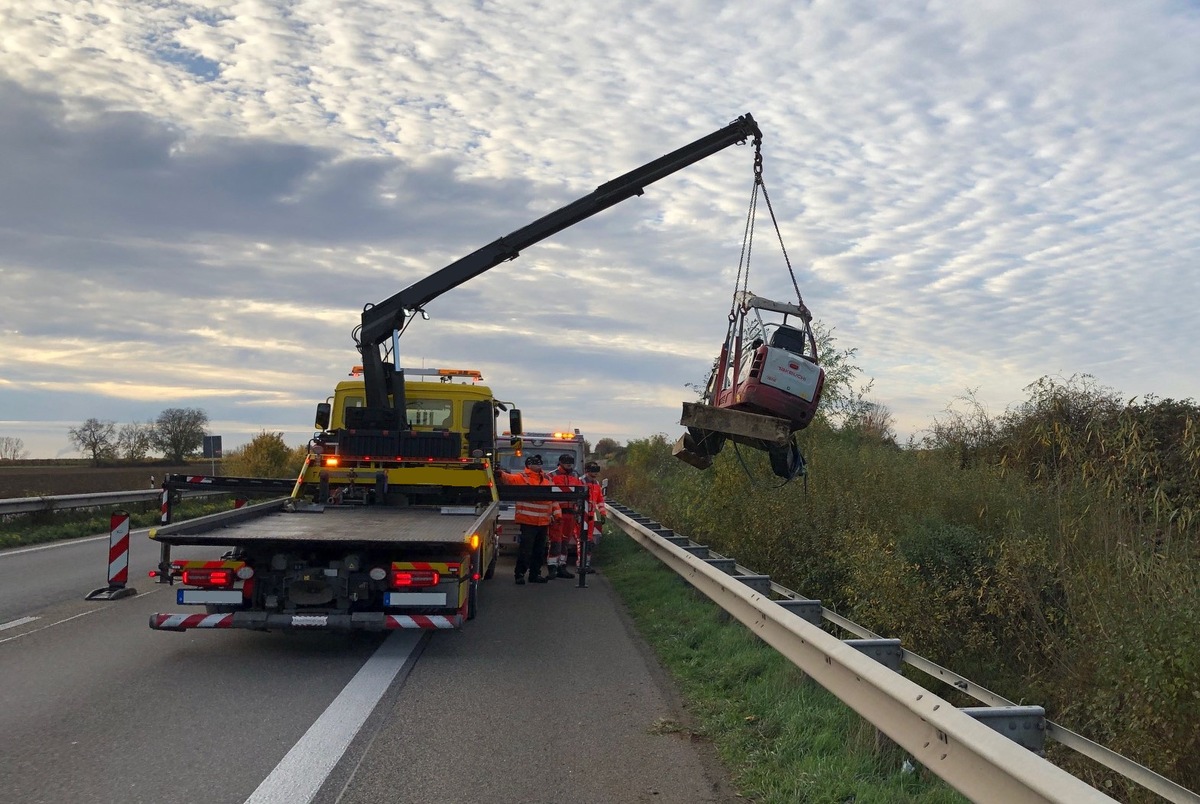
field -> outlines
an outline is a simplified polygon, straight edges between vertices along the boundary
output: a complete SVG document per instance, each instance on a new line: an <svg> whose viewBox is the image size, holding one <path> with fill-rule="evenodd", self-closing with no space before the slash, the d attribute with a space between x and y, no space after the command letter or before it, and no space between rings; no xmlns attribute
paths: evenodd
<svg viewBox="0 0 1200 804"><path fill-rule="evenodd" d="M165 474L172 473L211 474L212 462L204 461L192 464L174 465L161 463L128 464L94 467L83 461L5 461L0 464L0 499L17 497L48 496L142 489L159 486Z"/></svg>

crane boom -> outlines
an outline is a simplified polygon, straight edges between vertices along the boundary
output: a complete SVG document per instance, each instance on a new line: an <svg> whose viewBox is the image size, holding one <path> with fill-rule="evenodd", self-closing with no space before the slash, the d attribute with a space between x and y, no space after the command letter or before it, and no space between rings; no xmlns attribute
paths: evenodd
<svg viewBox="0 0 1200 804"><path fill-rule="evenodd" d="M357 426L369 429L406 430L403 370L384 362L383 352L385 345L405 324L407 320L432 300L503 262L514 259L526 248L635 195L641 195L646 186L737 143L752 139L757 150L761 145L762 134L753 116L745 114L718 130L602 185L591 193L457 260L379 303L365 307L362 314L359 344L362 355L366 407L355 417Z"/></svg>

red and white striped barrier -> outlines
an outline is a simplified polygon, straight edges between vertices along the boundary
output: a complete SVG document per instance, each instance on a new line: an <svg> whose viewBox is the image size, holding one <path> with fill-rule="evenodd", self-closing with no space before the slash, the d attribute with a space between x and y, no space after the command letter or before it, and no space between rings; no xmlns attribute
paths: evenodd
<svg viewBox="0 0 1200 804"><path fill-rule="evenodd" d="M158 613L151 616L150 627L157 630L183 630L195 628L230 628L233 623L233 614L170 614Z"/></svg>
<svg viewBox="0 0 1200 804"><path fill-rule="evenodd" d="M98 599L113 600L138 594L135 589L127 586L128 581L130 534L130 515L123 511L114 511L110 518L110 534L108 558L108 586L96 589L84 597L88 600Z"/></svg>

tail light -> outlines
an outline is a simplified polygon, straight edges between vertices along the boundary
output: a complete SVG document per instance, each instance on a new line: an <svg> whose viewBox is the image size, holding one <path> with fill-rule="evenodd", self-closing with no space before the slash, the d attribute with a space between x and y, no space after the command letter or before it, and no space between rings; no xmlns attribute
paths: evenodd
<svg viewBox="0 0 1200 804"><path fill-rule="evenodd" d="M184 585L203 587L228 587L232 585L236 577L234 569L225 568L196 568L183 570L181 580Z"/></svg>
<svg viewBox="0 0 1200 804"><path fill-rule="evenodd" d="M397 589L419 587L436 586L440 581L440 574L434 570L394 570L391 572L390 583L391 587Z"/></svg>

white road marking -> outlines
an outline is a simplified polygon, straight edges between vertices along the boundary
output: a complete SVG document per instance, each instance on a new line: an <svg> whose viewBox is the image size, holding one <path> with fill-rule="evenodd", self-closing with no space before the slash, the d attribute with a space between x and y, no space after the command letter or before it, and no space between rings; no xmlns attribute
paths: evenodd
<svg viewBox="0 0 1200 804"><path fill-rule="evenodd" d="M247 800L245 804L305 804L311 802L358 732L415 648L423 634L421 630L401 630L393 632L367 661L355 676Z"/></svg>
<svg viewBox="0 0 1200 804"><path fill-rule="evenodd" d="M23 633L8 638L0 639L0 643L11 641L45 630L52 627L102 610L102 608L95 608L63 619Z"/></svg>
<svg viewBox="0 0 1200 804"><path fill-rule="evenodd" d="M41 618L34 616L27 616L0 625L0 631L20 626Z"/></svg>
<svg viewBox="0 0 1200 804"><path fill-rule="evenodd" d="M83 616L103 610L104 607L89 610L24 633L3 639L0 639L0 643L11 641L36 632L50 628L56 625L62 624ZM0 625L0 630L19 626L35 620L40 619L40 616L31 616L22 618ZM143 597L163 590L156 588L146 592L140 593L134 596L134 599Z"/></svg>
<svg viewBox="0 0 1200 804"><path fill-rule="evenodd" d="M16 549L0 552L0 558L12 556L31 552L64 547L101 540L107 540L111 537L108 535L56 541L51 543L37 546Z"/></svg>

